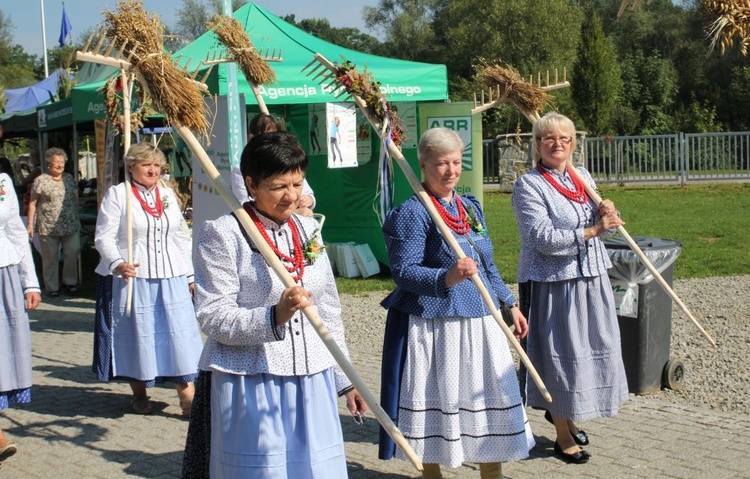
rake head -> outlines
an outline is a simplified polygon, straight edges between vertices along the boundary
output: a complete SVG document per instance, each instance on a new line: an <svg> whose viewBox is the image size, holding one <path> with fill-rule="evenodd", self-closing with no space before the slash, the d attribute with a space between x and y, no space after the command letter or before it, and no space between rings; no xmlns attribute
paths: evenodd
<svg viewBox="0 0 750 479"><path fill-rule="evenodd" d="M494 79L484 79L488 86L488 92L487 96L484 89L480 90L479 99L474 93L474 107L471 111L472 114L479 113L499 105L510 102L517 106L530 120L540 118L537 112L539 105L546 102L548 97L547 92L570 86L567 77L566 69L563 69L563 79L559 81L558 69L554 70L554 82L551 83L550 72L546 71L546 82L543 83L541 72L537 74L536 83L531 75L527 81L519 76L500 80Z"/></svg>
<svg viewBox="0 0 750 479"><path fill-rule="evenodd" d="M353 99L354 95L349 92L346 88L342 86L336 81L339 73L339 67L335 64L326 59L322 54L316 53L313 60L300 70L313 80L312 81L319 83L324 90L332 91L340 101L345 102Z"/></svg>

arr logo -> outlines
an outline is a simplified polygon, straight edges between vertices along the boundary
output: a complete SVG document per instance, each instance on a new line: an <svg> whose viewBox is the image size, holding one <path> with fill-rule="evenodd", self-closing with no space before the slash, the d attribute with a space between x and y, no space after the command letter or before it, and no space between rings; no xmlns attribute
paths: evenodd
<svg viewBox="0 0 750 479"><path fill-rule="evenodd" d="M427 122L428 129L439 127L443 127L455 131L464 143L464 149L462 153L462 169L465 171L471 171L473 168L472 153L472 116L454 116L452 117L428 117Z"/></svg>

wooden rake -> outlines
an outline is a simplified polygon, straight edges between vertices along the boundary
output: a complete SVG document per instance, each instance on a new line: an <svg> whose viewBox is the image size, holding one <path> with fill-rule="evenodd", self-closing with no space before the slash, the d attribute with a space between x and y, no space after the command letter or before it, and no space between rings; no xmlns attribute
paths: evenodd
<svg viewBox="0 0 750 479"><path fill-rule="evenodd" d="M490 88L486 97L484 88L480 92L479 100L476 93L474 95L474 107L469 111L473 114L477 114L505 103L512 102L512 100L509 96L501 94L500 85ZM559 81L558 70L554 69L554 83L550 84L550 72L546 71L546 84L542 86L542 78L541 73L537 73L537 79L536 86L543 91L547 92L571 86L567 79L567 73L564 67L562 75L562 81ZM535 110L527 115L532 123L539 119L539 114ZM533 74L529 79L528 83L534 85ZM537 119L532 121L531 118Z"/></svg>
<svg viewBox="0 0 750 479"><path fill-rule="evenodd" d="M193 132L179 123L179 119L173 118L173 125L178 134L183 138L213 185L238 219L243 228L286 288L298 286L291 275L266 242L248 214L233 194ZM302 310L312 326L340 367L361 395L382 426L402 449L417 470L422 471L422 464L401 433L378 403L331 335L329 331L318 315L314 307L310 306ZM128 69L133 73L146 91L150 92L152 87L143 77L135 66ZM101 60L102 64L112 64L125 61L109 57L107 60L83 56L89 61L94 59ZM207 91L206 85L195 85L202 90ZM163 105L156 106L163 111ZM154 100L158 97L150 95Z"/></svg>
<svg viewBox="0 0 750 479"><path fill-rule="evenodd" d="M122 85L123 99L123 157L127 155L131 141L131 129L130 125L132 90L135 77L131 63L132 57L137 49L137 45L133 47L133 51L124 58L123 55L127 42L122 42L121 47L115 52L116 41L108 40L105 35L101 36L93 49L89 51L95 32L92 32L81 50L76 53L76 59L80 61L110 66L119 70ZM127 263L133 263L132 210L132 185L128 169L125 166L126 203ZM132 301L134 284L134 280L128 280L127 285L126 308L126 315L130 316L132 308ZM100 53L106 42L107 44L104 53Z"/></svg>
<svg viewBox="0 0 750 479"><path fill-rule="evenodd" d="M236 60L225 51L221 52L214 51L213 54L209 52L204 60L201 61L195 71L196 72L206 66L210 67L208 71L204 76L204 80L207 78L211 68L217 64L235 62ZM258 55L266 62L283 62L282 50L274 48L273 51L269 48L257 50ZM269 111L258 86L245 74L246 79L252 90L260 110L264 114L269 114ZM185 69L188 68L191 58L189 58L185 65ZM179 64L181 56L174 61Z"/></svg>
<svg viewBox="0 0 750 479"><path fill-rule="evenodd" d="M716 348L716 343L700 324L697 320L664 279L623 226L617 228L618 233L624 238L632 250L678 307L683 311L712 345ZM598 193L581 175L572 163L569 162L568 166L569 170L584 186L589 197L592 198L597 205L601 204L602 198ZM473 114L480 112L497 105L508 102L514 103L517 107L519 106L508 97L496 98L488 103L485 103L482 96L482 103L478 105L475 99L475 108L471 110ZM519 107L521 111L532 124L536 124L540 117L537 111L531 112L525 112ZM542 89L549 90L570 86L563 77L563 82L548 86L542 87ZM546 77L549 79L549 72ZM557 72L555 75L557 81Z"/></svg>
<svg viewBox="0 0 750 479"><path fill-rule="evenodd" d="M390 155L396 161L403 172L412 188L424 206L446 242L458 259L466 257L464 252L434 206L428 194L399 149L393 142L388 142ZM492 298L478 273L471 276L472 283L476 286L486 305L525 365L537 386L547 402L553 402L551 397L539 375L495 306ZM330 88L336 87L336 77L337 67L320 54L316 53L313 60L303 68L303 72L307 70L308 76L314 76L322 85L327 83ZM364 100L357 95L343 88L337 95L346 99L352 98L382 139L388 132L387 120L381 121L373 116Z"/></svg>

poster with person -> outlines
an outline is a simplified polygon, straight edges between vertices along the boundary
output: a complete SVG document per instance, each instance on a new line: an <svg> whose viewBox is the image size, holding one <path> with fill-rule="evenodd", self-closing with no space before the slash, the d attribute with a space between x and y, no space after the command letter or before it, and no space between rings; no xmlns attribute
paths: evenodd
<svg viewBox="0 0 750 479"><path fill-rule="evenodd" d="M356 109L353 104L339 103L326 103L326 110L327 135L328 151L328 168L354 167L358 166L357 155L357 126Z"/></svg>

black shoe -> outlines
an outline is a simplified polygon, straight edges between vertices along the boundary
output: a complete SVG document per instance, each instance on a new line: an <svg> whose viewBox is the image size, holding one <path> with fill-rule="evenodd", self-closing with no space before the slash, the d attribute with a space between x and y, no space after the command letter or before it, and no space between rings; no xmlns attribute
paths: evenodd
<svg viewBox="0 0 750 479"><path fill-rule="evenodd" d="M570 433L575 443L580 446L589 445L589 439L587 433L584 431L579 429L578 433ZM549 423L554 424L554 422L550 412L549 411L545 411L544 417Z"/></svg>
<svg viewBox="0 0 750 479"><path fill-rule="evenodd" d="M554 443L554 453L564 460L570 463L578 464L582 464L588 462L592 455L587 451L582 449L576 453L568 454L570 453L565 453L557 442Z"/></svg>

